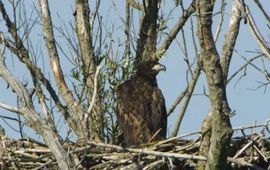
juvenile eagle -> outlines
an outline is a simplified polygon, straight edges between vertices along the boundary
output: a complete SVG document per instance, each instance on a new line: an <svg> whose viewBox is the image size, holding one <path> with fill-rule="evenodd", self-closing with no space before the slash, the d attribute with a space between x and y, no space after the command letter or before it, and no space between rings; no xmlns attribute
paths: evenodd
<svg viewBox="0 0 270 170"><path fill-rule="evenodd" d="M162 70L166 70L165 66L158 63L154 61L147 61L149 62L142 63L137 66L137 71L134 77L127 81L119 85L117 90L118 106L118 111L117 116L120 128L121 128L124 134L125 142L126 145L136 145L152 141L157 140L165 139L166 135L167 123L167 116L165 103L164 98L161 91L157 86L156 75Z"/></svg>

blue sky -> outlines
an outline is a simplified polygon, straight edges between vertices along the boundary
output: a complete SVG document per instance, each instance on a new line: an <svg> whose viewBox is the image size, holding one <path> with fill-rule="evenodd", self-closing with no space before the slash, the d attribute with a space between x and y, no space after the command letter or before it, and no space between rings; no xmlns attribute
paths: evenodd
<svg viewBox="0 0 270 170"><path fill-rule="evenodd" d="M249 66L246 71L247 75L237 83L238 76L227 86L227 96L231 109L236 111L236 115L231 118L233 127L258 123L264 123L266 119L270 118L270 111L268 107L270 99L269 94L269 90L264 91L264 89L252 90L260 85L257 81L265 82L265 76ZM183 53L179 50L179 46L174 42L160 62L167 66L167 71L163 72L158 75L158 82L166 101L167 109L171 106L177 97L186 87L186 71L187 67L184 61ZM181 125L180 134L186 133L199 130L203 119L207 113L210 105L209 101L203 94L204 87L207 90L204 74L202 74L198 82L193 96ZM249 29L247 24L242 23L238 39L235 50L237 50L238 54L234 53L230 70L228 75L231 75L246 62L240 57L243 56L249 59L256 55L246 51L259 51L258 46ZM110 27L113 23L117 29L113 36L117 39L123 40L123 23L121 23L120 17L124 17L124 0L113 0L117 7L112 7L110 1L101 1L101 7L100 14L104 16L103 21ZM51 0L49 1L54 24L58 27L64 21L73 21L72 14L74 10L74 2L71 0L61 0L55 1ZM268 42L270 38L269 30L266 26L266 22L260 12L256 8L255 4L250 1L248 3L252 6L251 10L260 30ZM49 64L46 58L47 53L43 46L40 27L34 29L31 35L33 39L33 44L38 48L43 49L43 55L38 62L41 67ZM13 55L8 63L13 73L19 76L20 80L29 79L29 75L23 73L25 69L23 65L18 63ZM6 84L0 78L0 102L8 103L12 105L16 105L15 95L6 91ZM222 44L224 40L224 35L228 26L228 22L231 12L231 0L227 1L225 20L217 46L218 51L221 52ZM184 28L186 34L189 56L193 59L194 53L190 33L190 23L188 22ZM175 120L180 110L181 106L180 104L169 118L169 127L168 132L170 133ZM178 8L171 15L168 26L172 27L177 20L180 9ZM165 6L164 14L168 14L170 9L174 6L174 1L167 1L161 5ZM35 2L28 0L26 7L29 16ZM213 34L216 30L216 26L220 19L219 15L214 16ZM10 132L11 136L16 137L18 134L8 127L6 131ZM12 115L1 109L0 109L0 115ZM266 6L270 6L270 1L260 1ZM262 63L260 59L255 62L257 66L261 67ZM46 75L51 75L49 69L43 69ZM3 23L0 23L0 29L5 30ZM67 62L63 57L61 59L66 67ZM181 35L176 38L181 45ZM0 119L1 125L7 127L5 123ZM12 126L16 127L16 123L10 122ZM269 65L269 62L265 61L266 67ZM219 10L219 4L217 4L216 10ZM195 26L195 16L192 17ZM135 22L138 22L138 18L134 18ZM62 37L57 37L60 42Z"/></svg>

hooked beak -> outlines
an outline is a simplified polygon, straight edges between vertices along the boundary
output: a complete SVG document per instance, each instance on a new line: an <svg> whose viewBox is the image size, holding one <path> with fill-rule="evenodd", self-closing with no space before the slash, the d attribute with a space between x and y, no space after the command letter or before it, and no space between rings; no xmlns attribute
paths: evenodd
<svg viewBox="0 0 270 170"><path fill-rule="evenodd" d="M157 72L162 71L166 71L166 69L165 65L163 65L159 63L157 64L155 64L152 68L152 70L159 71Z"/></svg>

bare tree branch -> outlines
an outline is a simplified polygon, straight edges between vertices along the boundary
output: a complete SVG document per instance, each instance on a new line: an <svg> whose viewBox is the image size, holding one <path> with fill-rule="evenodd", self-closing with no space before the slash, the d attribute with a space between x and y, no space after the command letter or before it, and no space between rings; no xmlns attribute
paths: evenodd
<svg viewBox="0 0 270 170"><path fill-rule="evenodd" d="M6 110L16 113L21 113L20 109L14 106L13 106L0 102L0 107Z"/></svg>
<svg viewBox="0 0 270 170"><path fill-rule="evenodd" d="M185 94L185 98L186 97L184 102L182 106L182 108L177 118L176 119L175 124L172 131L171 136L172 137L173 137L177 136L179 129L185 113L188 106L189 102L191 98L195 87L198 79L200 75L201 71L199 67L197 67L194 72L191 82L188 84L187 91Z"/></svg>
<svg viewBox="0 0 270 170"><path fill-rule="evenodd" d="M188 88L187 86L183 92L181 92L181 93L176 99L175 101L168 110L167 112L168 116L171 115L171 112L172 114L179 103L180 103L185 96L187 92Z"/></svg>
<svg viewBox="0 0 270 170"><path fill-rule="evenodd" d="M224 20L224 16L225 6L226 4L224 0L222 0L221 3L220 15L221 17L220 21L218 25L216 33L214 37L214 41L217 42L219 36L221 31L222 25Z"/></svg>
<svg viewBox="0 0 270 170"><path fill-rule="evenodd" d="M270 18L266 11L264 10L263 6L260 2L259 0L254 0L254 1L257 5L261 11L268 22L269 24L270 22Z"/></svg>
<svg viewBox="0 0 270 170"><path fill-rule="evenodd" d="M33 76L43 83L43 84L48 91L51 95L56 105L63 114L63 115L72 128L75 129L77 125L70 115L65 106L63 106L51 84L49 80L45 77L41 71L41 69L36 66L30 59L30 57L26 48L24 47L22 39L18 36L17 31L17 30L13 28L15 25L10 19L6 11L2 2L1 0L0 3L0 10L4 19L6 23L6 25L10 33L15 41L15 47L5 38L2 32L0 34L0 43L4 44L11 52L15 54L22 63L26 64L27 67L30 71Z"/></svg>
<svg viewBox="0 0 270 170"><path fill-rule="evenodd" d="M63 72L61 68L57 50L55 42L54 35L52 27L52 22L49 9L48 2L47 0L40 0L39 3L41 11L42 18L43 24L43 30L46 43L50 59L52 71L53 71L56 82L57 85L63 98L69 109L71 109L73 114L77 116L76 118L82 120L83 120L84 111L82 110L81 106L75 99L73 95L67 85L64 78ZM81 127L80 129L79 127L83 125L78 122L77 127L79 128L74 129L80 140L86 137L87 137L88 131L86 132L85 128Z"/></svg>
<svg viewBox="0 0 270 170"><path fill-rule="evenodd" d="M60 143L59 139L57 135L51 127L46 122L42 120L41 116L34 110L34 107L31 98L29 97L27 89L17 80L13 74L12 74L5 68L3 60L4 58L2 53L1 52L0 61L0 75L4 80L8 82L14 91L15 91L19 98L21 103L21 107L20 109L25 118L29 123L30 127L31 127L36 130L39 134L43 136L44 139L48 145L58 162L61 169L68 169L74 167L73 160L68 157L66 152Z"/></svg>
<svg viewBox="0 0 270 170"><path fill-rule="evenodd" d="M160 58L167 50L172 42L173 41L180 30L185 24L188 19L195 11L195 4L196 0L193 0L190 6L184 11L182 16L181 16L176 24L170 32L167 37L164 41L161 46L157 51L156 55Z"/></svg>
<svg viewBox="0 0 270 170"><path fill-rule="evenodd" d="M158 9L159 11L158 5L158 1L152 0L148 0L146 6L145 1L143 1L146 9L142 19L140 28L139 33L139 38L137 42L136 55L136 64L149 60L158 60L155 55L157 42L157 27Z"/></svg>
<svg viewBox="0 0 270 170"><path fill-rule="evenodd" d="M76 32L78 37L80 48L82 63L83 76L83 80L86 86L86 95L89 100L93 95L94 83L94 73L96 72L97 62L97 56L95 55L93 43L93 24L98 12L99 8L100 1L97 1L97 3L92 22L92 24L89 22L90 18L90 12L89 5L87 0L76 0ZM103 121L104 123L103 116L104 118L103 112L101 108L101 104L100 97L97 97L94 106L95 108L91 115L90 123L89 121L83 123L83 129L85 137L84 137L87 142L88 138L97 142L101 142L104 140L103 131ZM87 134L89 131L88 123L90 124L91 135ZM98 86L98 92L102 86ZM90 105L91 101L88 101ZM79 116L84 116L84 114L82 115Z"/></svg>
<svg viewBox="0 0 270 170"><path fill-rule="evenodd" d="M144 7L143 4L139 4L141 3L134 1L136 0L127 0L127 3L134 8L140 10L140 11L144 11Z"/></svg>
<svg viewBox="0 0 270 170"><path fill-rule="evenodd" d="M225 36L225 40L223 45L222 52L221 64L225 80L226 82L227 80L227 79L230 63L232 56L234 48L238 35L240 27L241 15L241 11L238 5L237 6L239 0L237 0L233 2L232 11L232 16L231 16L228 30Z"/></svg>
<svg viewBox="0 0 270 170"><path fill-rule="evenodd" d="M251 13L248 6L246 5L244 5L243 7L244 9L244 13L245 11L244 15L246 16L248 22L247 22L254 37L256 39L259 46L262 51L267 58L270 59L270 49L266 42L261 34L258 29Z"/></svg>
<svg viewBox="0 0 270 170"><path fill-rule="evenodd" d="M98 77L101 67L99 66L96 67L96 72L94 78L94 88L93 93L90 104L87 110L87 113L90 114L92 110L96 100L98 84Z"/></svg>

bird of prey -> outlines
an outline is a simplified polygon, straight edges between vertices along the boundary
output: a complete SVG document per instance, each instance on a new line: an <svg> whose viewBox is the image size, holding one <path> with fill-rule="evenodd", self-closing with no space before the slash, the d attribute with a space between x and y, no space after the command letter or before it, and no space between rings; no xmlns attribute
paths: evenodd
<svg viewBox="0 0 270 170"><path fill-rule="evenodd" d="M166 67L156 61L149 61L138 64L136 72L134 76L130 79L124 82L118 86L117 91L117 100L118 98L117 109L118 107L117 117L119 125L122 130L124 135L125 143L128 146L133 145L137 145L166 138L167 122L167 116L165 102L163 95L157 84L156 75L162 70L166 70Z"/></svg>

